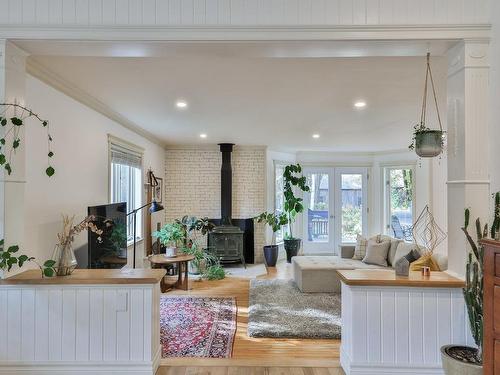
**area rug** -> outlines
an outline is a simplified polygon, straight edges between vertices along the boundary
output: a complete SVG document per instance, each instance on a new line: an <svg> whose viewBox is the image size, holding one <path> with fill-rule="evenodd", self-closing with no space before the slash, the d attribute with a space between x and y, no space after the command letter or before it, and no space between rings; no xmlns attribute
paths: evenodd
<svg viewBox="0 0 500 375"><path fill-rule="evenodd" d="M160 303L160 337L162 349L162 357L195 357L218 358L227 358L231 357L234 338L236 330L236 322L237 310L235 298L229 297L220 298L185 296L162 296Z"/></svg>
<svg viewBox="0 0 500 375"><path fill-rule="evenodd" d="M339 339L341 332L341 299L339 294L313 293L301 293L292 280L277 280L251 280L250 285L249 308L248 335L252 337L293 338L310 338Z"/></svg>

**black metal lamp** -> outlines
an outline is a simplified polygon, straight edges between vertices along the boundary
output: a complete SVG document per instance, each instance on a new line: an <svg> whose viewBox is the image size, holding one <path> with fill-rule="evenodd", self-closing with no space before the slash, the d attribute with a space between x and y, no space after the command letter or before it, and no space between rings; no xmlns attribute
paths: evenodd
<svg viewBox="0 0 500 375"><path fill-rule="evenodd" d="M137 267L136 266L136 216L137 212L146 207L149 206L149 212L152 213L160 211L164 209L164 207L159 203L154 200L151 202L147 203L140 207L128 213L127 216L132 215L133 215L133 268Z"/></svg>

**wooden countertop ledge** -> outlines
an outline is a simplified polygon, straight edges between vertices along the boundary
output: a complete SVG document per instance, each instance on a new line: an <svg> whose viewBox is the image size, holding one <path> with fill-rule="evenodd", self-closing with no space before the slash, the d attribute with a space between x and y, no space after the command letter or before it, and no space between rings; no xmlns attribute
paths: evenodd
<svg viewBox="0 0 500 375"><path fill-rule="evenodd" d="M452 276L445 272L431 272L431 275L427 277L422 276L420 272L411 272L408 277L396 275L394 270L365 270L359 269L357 270L337 270L340 280L350 286L383 286L406 287L418 287L441 288L463 288L465 285L464 281Z"/></svg>
<svg viewBox="0 0 500 375"><path fill-rule="evenodd" d="M157 284L164 276L167 272L162 269L76 269L72 275L59 277L46 277L42 278L39 270L28 270L13 276L6 279L0 280L0 286L5 285L71 285L82 284L87 285L94 284L98 285L119 284Z"/></svg>

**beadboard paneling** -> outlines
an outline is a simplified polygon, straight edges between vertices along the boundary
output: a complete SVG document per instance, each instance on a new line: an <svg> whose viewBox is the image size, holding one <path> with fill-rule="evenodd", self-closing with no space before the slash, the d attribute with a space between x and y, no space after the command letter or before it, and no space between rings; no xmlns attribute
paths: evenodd
<svg viewBox="0 0 500 375"><path fill-rule="evenodd" d="M98 286L56 286L5 286L0 288L0 316L4 317L5 334L0 335L0 374L8 366L52 365L60 363L64 365L76 361L81 365L87 363L92 366L102 363L108 366L114 363L121 365L128 363L150 366L159 354L159 309L153 307L159 305L160 293L158 285L144 286L120 286L116 287Z"/></svg>
<svg viewBox="0 0 500 375"><path fill-rule="evenodd" d="M411 24L415 25L442 24L489 24L489 9L491 0L272 0L87 0L0 0L0 24L53 25L153 26L184 25L252 25L256 26L273 25L392 25Z"/></svg>
<svg viewBox="0 0 500 375"><path fill-rule="evenodd" d="M442 374L440 354L440 346L451 343L473 345L468 326L466 311L461 289L430 288L350 287L342 284L342 328L341 361L347 374L365 374L368 368L377 369L378 373L391 369L392 373L419 374L423 373Z"/></svg>

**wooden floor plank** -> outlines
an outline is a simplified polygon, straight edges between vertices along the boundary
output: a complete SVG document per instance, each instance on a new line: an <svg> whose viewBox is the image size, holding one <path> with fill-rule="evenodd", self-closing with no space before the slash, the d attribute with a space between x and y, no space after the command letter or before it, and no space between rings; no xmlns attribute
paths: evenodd
<svg viewBox="0 0 500 375"><path fill-rule="evenodd" d="M318 369L312 373L308 370L307 375L336 375L339 367L339 358L340 340L324 339L286 339L264 338L252 338L247 335L249 295L249 279L234 277L227 277L226 279L217 281L196 281L190 280L190 287L189 291L179 290L168 291L167 295L222 296L236 297L238 311L237 318L237 327L232 358L226 359L200 358L169 358L161 360L161 366L179 366L184 369L185 373L163 373L159 375L179 375L192 374L194 366L202 371L208 371L205 367L213 367L215 371L219 371L221 366L226 366L228 375L248 374L267 375L281 374L280 370L285 374L304 374L303 368ZM292 275L291 265L280 261L277 268L269 268L267 274L257 277L263 279L290 279ZM220 375L215 372L212 375ZM320 368L324 368L326 372Z"/></svg>

